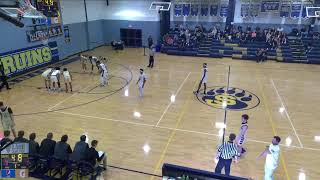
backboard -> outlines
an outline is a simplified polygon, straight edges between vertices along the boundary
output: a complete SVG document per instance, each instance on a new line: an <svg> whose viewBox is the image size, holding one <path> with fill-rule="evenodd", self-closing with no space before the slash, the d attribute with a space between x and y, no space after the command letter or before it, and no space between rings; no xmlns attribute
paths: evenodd
<svg viewBox="0 0 320 180"><path fill-rule="evenodd" d="M306 7L307 18L308 17L320 17L320 7Z"/></svg>
<svg viewBox="0 0 320 180"><path fill-rule="evenodd" d="M162 11L169 11L171 6L171 2L152 2L149 9L151 10Z"/></svg>
<svg viewBox="0 0 320 180"><path fill-rule="evenodd" d="M0 0L0 12L1 12L11 17L16 18L30 18L39 19L48 18L45 16L41 13L33 6L32 5L29 0Z"/></svg>

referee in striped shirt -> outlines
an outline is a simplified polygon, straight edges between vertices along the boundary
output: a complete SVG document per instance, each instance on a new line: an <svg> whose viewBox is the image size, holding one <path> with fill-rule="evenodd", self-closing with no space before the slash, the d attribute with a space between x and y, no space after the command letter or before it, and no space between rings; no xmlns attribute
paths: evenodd
<svg viewBox="0 0 320 180"><path fill-rule="evenodd" d="M229 140L228 142L224 142L218 149L218 154L219 160L217 165L215 169L215 173L220 174L221 174L222 169L225 168L225 175L230 175L230 169L233 157L238 156L240 156L237 146L234 142L236 135L233 133L232 132L229 136Z"/></svg>

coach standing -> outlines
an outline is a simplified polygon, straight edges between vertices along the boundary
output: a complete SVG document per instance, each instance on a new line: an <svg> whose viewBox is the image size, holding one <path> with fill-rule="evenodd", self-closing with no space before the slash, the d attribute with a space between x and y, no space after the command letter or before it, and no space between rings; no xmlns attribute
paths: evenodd
<svg viewBox="0 0 320 180"><path fill-rule="evenodd" d="M156 50L154 45L151 45L150 49L149 47L149 63L148 67L153 68L154 64L154 58L155 52Z"/></svg>
<svg viewBox="0 0 320 180"><path fill-rule="evenodd" d="M232 133L229 136L229 140L228 142L224 142L218 149L217 158L219 158L218 164L217 165L215 169L215 173L220 174L221 174L222 169L225 168L225 175L230 175L230 169L233 157L238 156L239 156L237 145L234 142L236 135Z"/></svg>
<svg viewBox="0 0 320 180"><path fill-rule="evenodd" d="M2 84L0 86L0 92L2 90L3 86L6 86L7 90L11 89L9 86L9 85L7 81L7 76L5 75L4 68L2 63L0 63L0 79L2 82Z"/></svg>

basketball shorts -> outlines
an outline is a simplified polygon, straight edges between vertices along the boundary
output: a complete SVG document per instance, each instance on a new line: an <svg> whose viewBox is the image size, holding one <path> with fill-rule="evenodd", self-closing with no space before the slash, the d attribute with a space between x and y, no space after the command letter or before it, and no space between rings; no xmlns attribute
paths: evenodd
<svg viewBox="0 0 320 180"><path fill-rule="evenodd" d="M41 75L43 79L47 81L50 80L49 76L45 74L43 74Z"/></svg>
<svg viewBox="0 0 320 180"><path fill-rule="evenodd" d="M56 76L51 76L51 78L50 78L52 82L57 82L55 83L59 82L58 79L58 77Z"/></svg>
<svg viewBox="0 0 320 180"><path fill-rule="evenodd" d="M7 131L9 131L13 129L14 129L15 125L13 122L14 121L2 121L3 129L5 131L9 130Z"/></svg>
<svg viewBox="0 0 320 180"><path fill-rule="evenodd" d="M71 77L70 76L66 76L65 78L64 76L64 82L66 83L70 83L71 81Z"/></svg>

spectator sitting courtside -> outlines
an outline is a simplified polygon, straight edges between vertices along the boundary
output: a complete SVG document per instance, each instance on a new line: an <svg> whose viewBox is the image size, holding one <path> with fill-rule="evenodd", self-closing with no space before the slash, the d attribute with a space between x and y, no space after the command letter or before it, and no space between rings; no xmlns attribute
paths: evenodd
<svg viewBox="0 0 320 180"><path fill-rule="evenodd" d="M24 137L24 130L23 132L22 130L18 132L18 137L14 139L14 142L26 143L30 142L25 138Z"/></svg>
<svg viewBox="0 0 320 180"><path fill-rule="evenodd" d="M72 150L69 144L67 144L68 138L68 136L67 135L63 135L61 138L61 141L57 142L54 149L54 157L57 159L65 161L69 159L69 156L72 152Z"/></svg>
<svg viewBox="0 0 320 180"><path fill-rule="evenodd" d="M80 138L80 141L79 141L75 144L73 152L70 157L71 160L75 161L79 161L84 160L85 156L85 154L89 148L89 146L86 142L86 135L82 135Z"/></svg>
<svg viewBox="0 0 320 180"><path fill-rule="evenodd" d="M31 156L35 156L39 154L39 150L40 148L38 142L35 141L36 137L36 134L35 133L31 133L29 136L29 155Z"/></svg>
<svg viewBox="0 0 320 180"><path fill-rule="evenodd" d="M87 150L85 160L93 166L97 168L98 168L102 161L103 165L103 169L106 170L106 156L104 152L102 155L99 155L98 151L96 151L96 148L98 144L98 142L97 140L93 140L91 143L91 148L90 148ZM97 169L97 171L101 171L101 169Z"/></svg>
<svg viewBox="0 0 320 180"><path fill-rule="evenodd" d="M5 132L4 130L4 137L5 138L1 139L0 143L0 147L2 147L6 145L7 144L11 143L12 141L12 139L10 139L10 131L6 130Z"/></svg>
<svg viewBox="0 0 320 180"><path fill-rule="evenodd" d="M56 143L56 141L52 140L53 136L53 135L51 132L47 134L47 138L43 139L41 143L39 153L41 156L48 157L53 156Z"/></svg>

